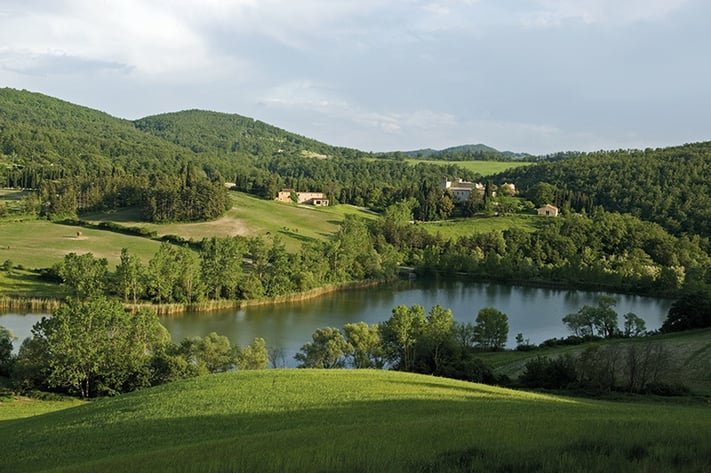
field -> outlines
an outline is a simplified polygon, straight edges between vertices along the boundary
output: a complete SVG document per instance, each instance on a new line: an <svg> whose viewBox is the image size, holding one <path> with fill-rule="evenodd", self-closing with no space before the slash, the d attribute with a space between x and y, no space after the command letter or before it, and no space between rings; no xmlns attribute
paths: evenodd
<svg viewBox="0 0 711 473"><path fill-rule="evenodd" d="M454 239L475 233L481 233L496 230L502 231L512 228L518 228L528 231L533 231L540 226L546 223L546 220L536 215L521 214L487 217L465 218L434 222L417 222L420 225L433 235L439 234L446 239Z"/></svg>
<svg viewBox="0 0 711 473"><path fill-rule="evenodd" d="M404 161L410 165L414 165L421 163L439 165L455 165L479 174L484 177L500 173L508 169L531 165L531 162L507 161L455 161L433 160L407 159Z"/></svg>
<svg viewBox="0 0 711 473"><path fill-rule="evenodd" d="M121 248L125 247L142 258L147 259L157 251L159 243L148 239L119 234L111 232L53 223L43 220L30 220L15 222L0 222L0 261L10 260L16 265L21 265L27 268L42 268L52 266L70 252L81 253L92 252L96 257L107 258L111 266L118 263Z"/></svg>
<svg viewBox="0 0 711 473"><path fill-rule="evenodd" d="M200 240L205 237L226 236L281 235L288 249L293 251L304 241L324 239L336 232L345 214L355 214L374 219L372 214L355 207L343 205L325 208L297 206L258 199L245 194L233 193L234 207L221 219L209 222L170 224L152 224L138 221L136 210L130 210L108 214L98 213L82 216L85 220L94 222L109 221L128 226L144 227L161 235L177 235L187 239ZM159 247L160 242L142 237L121 234L104 230L92 229L54 223L43 220L0 222L0 264L7 259L26 268L43 268L52 266L70 252L80 253L91 252L97 257L106 258L111 267L118 263L121 249L125 247L145 261L151 258Z"/></svg>
<svg viewBox="0 0 711 473"><path fill-rule="evenodd" d="M17 409L17 402L0 403L0 463L5 473L50 471L73 472L224 472L307 472L452 472L475 471L512 472L661 472L674 471L705 472L711 462L711 413L706 405L622 403L563 398L399 372L359 370L270 370L251 372L232 372L184 381L13 421L6 411Z"/></svg>
<svg viewBox="0 0 711 473"><path fill-rule="evenodd" d="M232 192L233 206L223 217L215 221L194 223L154 224L139 221L136 211L127 211L110 214L94 213L82 217L87 220L96 222L104 220L116 222L126 226L134 226L157 232L158 235L177 235L187 239L199 240L204 237L217 236L233 236L280 235L289 249L294 250L304 241L322 240L334 234L346 214L354 214L369 218L374 218L373 214L356 207L345 205L327 207L299 206L261 199L242 193Z"/></svg>

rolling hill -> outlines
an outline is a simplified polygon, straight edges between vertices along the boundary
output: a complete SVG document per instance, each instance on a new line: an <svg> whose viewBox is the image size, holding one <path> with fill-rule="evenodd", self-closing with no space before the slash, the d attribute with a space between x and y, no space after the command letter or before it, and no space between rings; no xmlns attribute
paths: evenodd
<svg viewBox="0 0 711 473"><path fill-rule="evenodd" d="M187 380L36 416L0 421L0 461L4 472L83 471L179 472L242 471L419 472L510 471L522 472L705 471L711 454L711 427L707 405L633 404L564 398L401 372L358 370L269 370L225 373Z"/></svg>

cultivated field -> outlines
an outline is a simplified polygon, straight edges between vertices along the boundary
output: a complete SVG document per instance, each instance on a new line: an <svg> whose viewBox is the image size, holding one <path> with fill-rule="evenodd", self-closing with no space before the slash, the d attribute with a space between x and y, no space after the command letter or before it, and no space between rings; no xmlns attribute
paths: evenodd
<svg viewBox="0 0 711 473"><path fill-rule="evenodd" d="M466 471L525 472L705 472L711 460L711 413L707 405L620 403L556 397L408 373L364 370L270 370L227 373L196 378L27 418L0 421L0 462L5 473L50 471L77 472L242 472L326 471L333 472L462 472ZM0 418L8 419L17 402L0 403Z"/></svg>

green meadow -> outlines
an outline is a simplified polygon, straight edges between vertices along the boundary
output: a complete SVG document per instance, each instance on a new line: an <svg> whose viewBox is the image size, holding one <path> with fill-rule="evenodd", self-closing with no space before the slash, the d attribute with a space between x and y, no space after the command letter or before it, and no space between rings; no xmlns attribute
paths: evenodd
<svg viewBox="0 0 711 473"><path fill-rule="evenodd" d="M223 373L184 381L27 417L7 413L18 409L16 402L0 402L0 464L3 472L303 472L459 472L470 471L515 472L630 472L707 471L711 460L711 411L708 405L609 402L557 397L401 372L358 370L268 370Z"/></svg>
<svg viewBox="0 0 711 473"><path fill-rule="evenodd" d="M125 247L146 260L158 250L159 242L137 237L107 231L54 223L44 220L27 220L23 221L0 223L0 261L10 260L16 265L21 265L27 268L42 268L49 267L63 259L65 255L72 252L80 254L91 252L97 257L106 258L112 266L119 262L121 248Z"/></svg>
<svg viewBox="0 0 711 473"><path fill-rule="evenodd" d="M546 220L534 214L511 214L513 215L485 217L463 218L432 222L419 222L416 224L423 227L430 233L434 235L438 234L447 239L455 239L464 236L472 235L474 233L483 233L495 230L501 231L513 228L517 228L531 232L535 230L546 223Z"/></svg>
<svg viewBox="0 0 711 473"><path fill-rule="evenodd" d="M340 223L348 213L375 219L373 214L356 207L344 205L322 208L280 203L261 199L238 193L233 193L234 206L226 215L216 221L191 223L157 224L141 222L135 209L111 213L96 213L82 215L82 219L96 224L103 221L114 222L127 227L139 227L156 232L159 236L174 235L198 241L205 237L279 235L290 250L296 250L303 241L323 240L338 231ZM91 252L97 257L106 258L111 266L118 264L121 248L125 248L145 261L152 258L161 242L143 237L122 234L106 230L68 225L41 220L30 220L0 222L0 263L6 260L26 268L47 268L60 261L70 252L81 253ZM5 285L7 281L0 280L0 284Z"/></svg>
<svg viewBox="0 0 711 473"><path fill-rule="evenodd" d="M237 192L232 192L233 206L222 218L208 222L153 224L140 221L136 209L108 214L96 213L85 215L83 219L94 222L111 221L127 226L141 227L160 235L176 235L187 239L200 240L205 237L280 235L289 249L294 250L304 241L322 240L331 236L338 230L341 222L348 213L370 218L376 218L373 214L360 208L348 205L339 205L327 207L317 207L284 203L263 199Z"/></svg>

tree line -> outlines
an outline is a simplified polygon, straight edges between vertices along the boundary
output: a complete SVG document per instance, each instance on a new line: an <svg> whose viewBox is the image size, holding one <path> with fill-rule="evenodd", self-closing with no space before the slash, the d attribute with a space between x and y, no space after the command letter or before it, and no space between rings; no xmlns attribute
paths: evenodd
<svg viewBox="0 0 711 473"><path fill-rule="evenodd" d="M386 210L378 231L398 252L402 261L414 267L421 273L459 274L503 282L524 282L579 287L613 288L618 291L675 296L684 287L694 284L708 285L711 280L711 261L706 240L697 236L674 236L657 224L643 221L631 215L607 212L598 208L591 214L582 213L540 220L533 232L517 228L476 233L456 238L445 238L430 233L422 227L411 225L412 211L406 203L399 203Z"/></svg>
<svg viewBox="0 0 711 473"><path fill-rule="evenodd" d="M306 291L327 285L353 281L389 279L397 275L397 263L394 253L385 251L372 235L363 219L348 216L331 241L306 243L297 252L288 252L280 237L211 237L191 245L162 242L157 252L146 263L126 249L122 249L119 262L112 272L107 260L89 253L81 254L71 253L45 273L45 277L60 281L71 296L83 299L103 295L117 296L125 303L149 302L159 304L177 303L188 304L209 300L228 299L256 299L281 296Z"/></svg>

